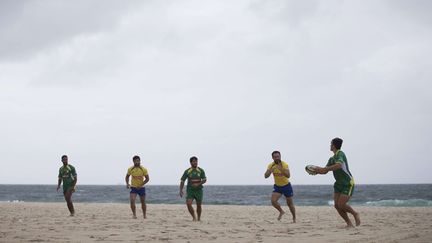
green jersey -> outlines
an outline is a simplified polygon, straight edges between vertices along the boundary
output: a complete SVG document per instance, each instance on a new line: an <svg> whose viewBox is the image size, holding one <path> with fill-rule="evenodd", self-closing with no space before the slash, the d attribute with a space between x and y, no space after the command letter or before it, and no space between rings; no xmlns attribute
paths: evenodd
<svg viewBox="0 0 432 243"><path fill-rule="evenodd" d="M333 155L335 156L330 157L326 166L331 166L335 164L339 163L343 166L340 169L333 171L334 179L335 177L336 183L334 184L348 185L353 184L353 178L349 170L348 162L346 157L344 153L340 150L339 150Z"/></svg>
<svg viewBox="0 0 432 243"><path fill-rule="evenodd" d="M68 164L68 165L60 167L59 172L58 178L63 180L63 188L66 189L72 186L73 184L73 182L77 175L75 168L72 165Z"/></svg>
<svg viewBox="0 0 432 243"><path fill-rule="evenodd" d="M187 186L188 188L192 188L192 184L194 183L198 183L207 178L204 171L201 167L193 168L192 167L184 171L182 178L181 176L181 181L185 181L187 179L188 181ZM202 189L203 187L201 184L200 186L195 189Z"/></svg>

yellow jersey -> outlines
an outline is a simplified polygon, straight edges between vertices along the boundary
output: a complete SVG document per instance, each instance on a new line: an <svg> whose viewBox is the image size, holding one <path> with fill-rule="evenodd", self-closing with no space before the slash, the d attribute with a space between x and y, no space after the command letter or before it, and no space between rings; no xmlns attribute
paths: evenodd
<svg viewBox="0 0 432 243"><path fill-rule="evenodd" d="M280 186L284 186L289 184L289 180L279 169L275 169L273 173L274 181L275 181L275 185ZM268 165L267 169L269 170L273 167L276 167L278 165L274 162L272 162ZM289 169L288 164L285 162L281 161L282 167L284 169Z"/></svg>
<svg viewBox="0 0 432 243"><path fill-rule="evenodd" d="M128 167L127 175L128 175L132 176L131 183L131 187L139 188L143 187L144 183L144 177L148 175L148 173L147 169L142 166L137 167L133 166L129 168Z"/></svg>

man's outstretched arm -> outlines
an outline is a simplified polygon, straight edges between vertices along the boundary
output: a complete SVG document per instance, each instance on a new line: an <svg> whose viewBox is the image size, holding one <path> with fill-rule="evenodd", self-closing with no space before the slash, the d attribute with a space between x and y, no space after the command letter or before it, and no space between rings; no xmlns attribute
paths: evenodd
<svg viewBox="0 0 432 243"><path fill-rule="evenodd" d="M334 171L339 169L342 168L342 164L340 163L336 163L336 164L329 166L323 167L319 167L314 170L318 173L316 174L326 174L330 171Z"/></svg>

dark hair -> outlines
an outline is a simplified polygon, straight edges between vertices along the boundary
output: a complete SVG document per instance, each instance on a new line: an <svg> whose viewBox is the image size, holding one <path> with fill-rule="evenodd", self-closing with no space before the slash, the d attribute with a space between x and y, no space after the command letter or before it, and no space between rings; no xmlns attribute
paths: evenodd
<svg viewBox="0 0 432 243"><path fill-rule="evenodd" d="M134 155L136 156L133 156L133 161L138 160L140 160L140 157L138 155Z"/></svg>
<svg viewBox="0 0 432 243"><path fill-rule="evenodd" d="M69 157L66 155L62 155L61 159L64 160L62 159Z"/></svg>
<svg viewBox="0 0 432 243"><path fill-rule="evenodd" d="M192 157L191 157L189 161L191 162L195 160L196 161L199 159L195 156L194 156Z"/></svg>
<svg viewBox="0 0 432 243"><path fill-rule="evenodd" d="M278 151L273 151L271 155L272 155L272 158L275 154L279 154L280 156L280 152Z"/></svg>
<svg viewBox="0 0 432 243"><path fill-rule="evenodd" d="M332 139L331 144L335 146L336 149L340 149L342 145L343 141L341 138L335 137L337 138Z"/></svg>

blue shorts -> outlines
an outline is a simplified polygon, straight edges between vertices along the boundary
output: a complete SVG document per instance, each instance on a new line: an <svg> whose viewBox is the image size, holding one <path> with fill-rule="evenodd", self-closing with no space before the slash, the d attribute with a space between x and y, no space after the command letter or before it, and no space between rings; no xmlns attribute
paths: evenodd
<svg viewBox="0 0 432 243"><path fill-rule="evenodd" d="M130 193L133 194L131 193L138 194L140 196L144 196L146 195L145 188L145 187L140 188L132 187L131 186L131 190Z"/></svg>
<svg viewBox="0 0 432 243"><path fill-rule="evenodd" d="M274 185L274 189L273 192L279 193L284 195L286 197L292 197L293 195L293 190L291 185L290 183L284 186L280 186Z"/></svg>

